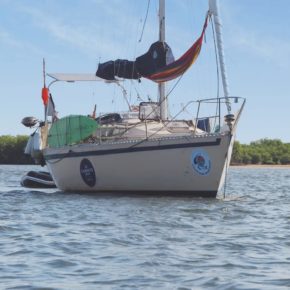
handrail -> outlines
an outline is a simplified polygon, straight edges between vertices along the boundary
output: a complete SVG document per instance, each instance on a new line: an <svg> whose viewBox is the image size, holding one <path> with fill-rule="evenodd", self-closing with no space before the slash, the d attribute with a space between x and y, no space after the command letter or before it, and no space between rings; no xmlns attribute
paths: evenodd
<svg viewBox="0 0 290 290"><path fill-rule="evenodd" d="M189 101L172 119L162 123L163 125L156 131L150 135L148 137L148 133L146 129L144 132L144 137L136 137L136 139L146 139L151 138L157 134L157 133L166 128L167 128L170 123L174 121L178 123L177 117L190 105L194 103L198 103L198 108L195 120L196 124L194 124L194 129L193 134L195 135L197 134L197 121L200 120L204 119L205 117L201 117L199 116L200 108L201 105L206 103L209 104L209 103L218 105L218 114L214 115L206 116L207 117L205 118L214 119L218 119L218 129L221 130L221 108L220 110L221 103L226 103L228 99L224 97L220 98L213 98L205 99L194 101ZM128 130L137 126L143 122L139 122L135 124L130 124L132 125L128 128L127 126L122 127L126 130L124 132L120 132L120 135L110 136L100 136L102 139L102 141L110 139L125 139L127 138L123 136ZM231 99L239 100L243 100L243 105L242 103L241 108L243 108L245 103L245 98L239 97L228 97ZM114 127L108 127L108 129L113 129L115 128L119 129L123 128L119 125L118 125ZM181 120L179 121L183 121L185 120Z"/></svg>
<svg viewBox="0 0 290 290"><path fill-rule="evenodd" d="M102 142L115 141L117 142L122 141L126 142L130 140L133 136L126 136L126 133L134 128L143 124L145 127L140 128L141 130L139 135L132 138L141 142L149 139L160 138L166 136L174 137L182 134L190 136L195 136L222 133L221 118L221 105L227 98L211 98L196 101L190 101L185 105L182 108L174 117L167 121L163 122L157 122L159 125L152 130L151 131L149 126L147 129L147 119L144 123L136 119L134 123L120 123L101 125L95 132L94 136L89 137L84 143L96 143L101 144ZM195 114L190 114L193 116L195 115L195 119L190 119L191 123L188 123L189 119L177 120L177 117L188 108L191 104L196 104L195 109L197 110ZM217 104L217 108L212 115L208 114L201 117L201 106L204 104ZM239 97L229 97L232 99L239 100L243 100L243 103L237 108L236 119L233 123L234 127L239 118L245 104L245 98ZM205 118L216 121L209 121L210 126L208 126L206 122L203 131L198 131L198 121ZM168 131L168 134L157 134L163 130ZM175 125L174 122L180 122L180 126ZM211 127L213 129L206 130ZM212 111L214 109L211 105ZM218 126L216 125L218 120ZM170 132L173 134L170 136Z"/></svg>

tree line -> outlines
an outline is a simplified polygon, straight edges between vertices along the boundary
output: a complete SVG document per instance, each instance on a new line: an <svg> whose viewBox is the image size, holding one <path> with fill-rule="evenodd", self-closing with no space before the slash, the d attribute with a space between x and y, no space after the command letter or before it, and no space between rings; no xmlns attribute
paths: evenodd
<svg viewBox="0 0 290 290"><path fill-rule="evenodd" d="M22 135L14 136L6 135L2 135L4 136L0 136L0 164L34 164L34 162L32 158L24 153L24 150L28 140L29 136Z"/></svg>
<svg viewBox="0 0 290 290"><path fill-rule="evenodd" d="M262 139L248 144L242 144L237 141L234 144L233 152L231 162L231 164L235 164L239 165L246 164L266 164L270 165L275 164L281 164L283 165L290 164L290 143L284 143L278 139ZM0 136L0 164L34 164L33 159L29 156L24 154L24 150L29 137L24 135L12 136L8 135Z"/></svg>
<svg viewBox="0 0 290 290"><path fill-rule="evenodd" d="M232 157L231 164L264 164L273 165L278 164L285 165L290 164L290 143L284 143L278 139L260 139L260 140L252 142L249 144L241 144L237 140L234 145Z"/></svg>

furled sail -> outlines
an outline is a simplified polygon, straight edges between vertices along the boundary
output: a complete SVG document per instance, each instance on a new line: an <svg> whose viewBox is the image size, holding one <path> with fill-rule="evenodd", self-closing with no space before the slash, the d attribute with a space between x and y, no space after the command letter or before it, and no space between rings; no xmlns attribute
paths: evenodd
<svg viewBox="0 0 290 290"><path fill-rule="evenodd" d="M118 59L114 61L110 61L103 63L99 64L96 76L109 80L115 80L115 76L122 78L131 79L138 79L142 77L148 77L173 62L174 58L170 47L164 42L157 41L151 45L148 51L144 54L138 57L137 57L135 61L124 60Z"/></svg>
<svg viewBox="0 0 290 290"><path fill-rule="evenodd" d="M165 42L157 41L151 45L147 53L137 58L136 59L135 64L136 62L136 68L139 74L144 77L147 77L153 74L174 61L174 57L172 53L172 51L168 44Z"/></svg>
<svg viewBox="0 0 290 290"><path fill-rule="evenodd" d="M179 59L175 60L174 59L171 48L169 47L167 43L158 41L152 44L147 53L146 53L139 57L134 61L124 60L119 59L115 61L110 61L99 64L96 76L108 80L115 80L115 76L128 79L137 79L144 77L158 83L168 81L176 78L184 73L195 61L200 53L204 35L207 25L208 17L207 15L203 28L202 33L196 41Z"/></svg>
<svg viewBox="0 0 290 290"><path fill-rule="evenodd" d="M118 59L114 61L109 61L104 63L100 63L97 70L96 75L97 76L104 79L109 80L116 80L115 76L122 78L131 79L138 79L141 77L137 71L136 68L135 63L136 62L127 60Z"/></svg>

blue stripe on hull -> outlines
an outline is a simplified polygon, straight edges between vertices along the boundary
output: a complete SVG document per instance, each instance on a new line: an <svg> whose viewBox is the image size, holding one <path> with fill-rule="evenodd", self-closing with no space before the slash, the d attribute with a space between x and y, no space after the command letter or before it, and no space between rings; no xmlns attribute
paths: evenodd
<svg viewBox="0 0 290 290"><path fill-rule="evenodd" d="M140 152L149 151L168 150L173 149L201 147L212 146L216 146L220 145L221 141L221 138L217 138L215 141L209 142L200 142L190 143L176 144L160 145L136 147L132 146L127 148L109 149L105 150L99 150L80 152L76 152L70 151L67 153L55 154L51 154L45 155L45 160L59 159L77 157L83 157L103 155L121 154L126 153Z"/></svg>

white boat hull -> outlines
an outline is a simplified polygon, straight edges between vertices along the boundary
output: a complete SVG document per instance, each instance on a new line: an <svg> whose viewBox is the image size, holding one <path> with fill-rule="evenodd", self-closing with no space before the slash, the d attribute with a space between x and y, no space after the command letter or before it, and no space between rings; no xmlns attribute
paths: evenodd
<svg viewBox="0 0 290 290"><path fill-rule="evenodd" d="M104 144L82 144L60 148L46 148L43 153L48 167L58 188L65 191L122 192L179 195L185 195L209 197L216 197L217 192L223 186L225 169L230 159L227 152L231 152L232 138L229 133L190 137L164 138L142 141Z"/></svg>

